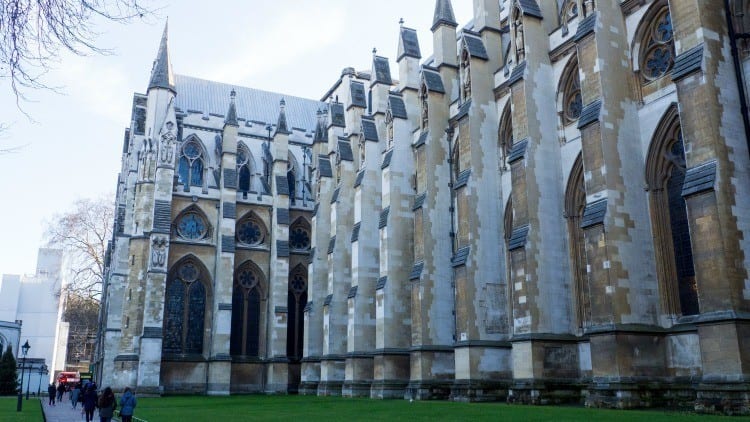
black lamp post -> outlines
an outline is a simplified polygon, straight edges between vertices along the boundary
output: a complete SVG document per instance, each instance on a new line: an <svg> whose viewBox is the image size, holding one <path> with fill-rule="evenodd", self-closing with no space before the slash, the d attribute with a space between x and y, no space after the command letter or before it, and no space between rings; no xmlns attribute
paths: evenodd
<svg viewBox="0 0 750 422"><path fill-rule="evenodd" d="M30 380L32 370L31 372L32 367L33 368L33 363L31 368L30 366L29 370L29 374L27 379L27 383L26 400L30 399L29 398Z"/></svg>
<svg viewBox="0 0 750 422"><path fill-rule="evenodd" d="M21 412L22 410L23 394L22 390L25 365L26 356L30 347L27 339L25 343L21 348L23 355L22 366L21 383L20 387L18 391L17 408L17 412Z"/></svg>
<svg viewBox="0 0 750 422"><path fill-rule="evenodd" d="M39 372L39 384L38 388L37 397L41 398L41 384L42 376L48 373L46 364L43 363L41 367L40 365Z"/></svg>

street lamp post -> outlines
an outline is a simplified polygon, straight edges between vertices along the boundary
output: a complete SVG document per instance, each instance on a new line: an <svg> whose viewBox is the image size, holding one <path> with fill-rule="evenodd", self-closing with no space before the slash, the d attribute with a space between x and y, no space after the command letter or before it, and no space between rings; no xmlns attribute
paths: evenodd
<svg viewBox="0 0 750 422"><path fill-rule="evenodd" d="M48 373L46 364L43 363L41 367L40 365L39 372L39 383L37 395L38 398L41 398L41 383L42 377L43 375Z"/></svg>
<svg viewBox="0 0 750 422"><path fill-rule="evenodd" d="M23 394L22 390L23 384L23 380L26 361L26 356L30 347L27 339L25 343L21 348L23 355L22 366L21 383L20 387L18 391L17 408L17 412L22 412Z"/></svg>
<svg viewBox="0 0 750 422"><path fill-rule="evenodd" d="M32 363L32 367L29 368L29 373L27 381L27 387L26 396L26 400L30 399L29 398L30 380L33 364ZM23 369L22 370L23 372Z"/></svg>

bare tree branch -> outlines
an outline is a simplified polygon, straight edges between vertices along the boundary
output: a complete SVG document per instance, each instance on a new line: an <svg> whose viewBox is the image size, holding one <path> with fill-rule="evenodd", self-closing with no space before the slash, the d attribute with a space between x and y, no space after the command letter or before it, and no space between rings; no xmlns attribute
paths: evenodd
<svg viewBox="0 0 750 422"><path fill-rule="evenodd" d="M16 103L21 111L20 103L27 100L25 90L46 89L55 91L59 88L50 86L43 81L43 76L52 69L52 64L59 59L61 52L66 51L79 55L85 55L90 53L109 54L109 50L96 46L96 40L100 34L96 30L96 22L101 20L125 23L150 15L152 11L141 5L145 0L0 0L0 80L9 79L11 89L16 98Z"/></svg>
<svg viewBox="0 0 750 422"><path fill-rule="evenodd" d="M47 245L61 248L65 251L71 272L71 277L65 288L66 292L87 299L99 300L101 292L105 268L105 258L108 242L112 235L114 215L114 205L110 196L101 198L77 200L69 211L54 216L51 222L47 223L46 235Z"/></svg>

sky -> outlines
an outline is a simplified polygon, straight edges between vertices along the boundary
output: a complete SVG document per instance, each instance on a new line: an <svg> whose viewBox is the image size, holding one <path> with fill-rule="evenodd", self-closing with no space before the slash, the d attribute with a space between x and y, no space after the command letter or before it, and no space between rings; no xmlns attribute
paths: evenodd
<svg viewBox="0 0 750 422"><path fill-rule="evenodd" d="M57 87L59 92L44 90L24 91L29 100L21 103L19 109L6 79L0 79L0 122L10 127L0 135L0 148L19 147L14 153L0 155L0 274L25 274L34 273L38 248L44 246L44 227L55 215L67 211L76 199L106 197L113 199L120 162L124 130L129 123L133 92L145 92L165 22L168 17L170 54L174 73L319 100L338 78L343 67L370 70L373 48L391 60L392 77L397 78L396 57L399 19L404 18L405 26L417 29L423 60L432 53L431 27L435 0L379 0L375 2L358 0L210 1L181 0L171 2L155 0L147 4L156 10L154 15L127 25L96 20L97 46L111 50L111 54L80 56L63 53L43 80L48 86ZM472 0L452 0L458 25L466 24L472 17Z"/></svg>

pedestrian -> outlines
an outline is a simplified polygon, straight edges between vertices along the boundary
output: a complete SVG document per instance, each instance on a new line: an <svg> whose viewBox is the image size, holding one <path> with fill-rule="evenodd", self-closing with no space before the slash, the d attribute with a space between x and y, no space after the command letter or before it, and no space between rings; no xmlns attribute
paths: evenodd
<svg viewBox="0 0 750 422"><path fill-rule="evenodd" d="M77 404L78 404L81 393L80 385L76 384L71 392L70 399L71 397L72 408L75 409L77 408Z"/></svg>
<svg viewBox="0 0 750 422"><path fill-rule="evenodd" d="M53 381L48 387L49 401L48 405L55 406L56 390L55 386Z"/></svg>
<svg viewBox="0 0 750 422"><path fill-rule="evenodd" d="M84 394L83 401L83 408L85 414L85 418L86 422L93 422L94 412L98 402L98 395L93 385L88 385L87 389Z"/></svg>
<svg viewBox="0 0 750 422"><path fill-rule="evenodd" d="M62 402L63 396L65 392L65 387L64 383L60 382L58 383L57 392L57 400L58 402Z"/></svg>
<svg viewBox="0 0 750 422"><path fill-rule="evenodd" d="M110 387L106 387L103 392L99 400L98 404L99 410L100 422L111 422L114 412L117 407L116 399Z"/></svg>
<svg viewBox="0 0 750 422"><path fill-rule="evenodd" d="M134 409L137 405L137 401L135 396L131 390L130 387L126 387L123 395L120 400L120 414L122 422L132 422L132 418L134 413Z"/></svg>

